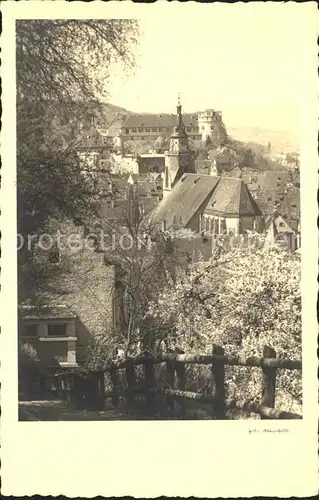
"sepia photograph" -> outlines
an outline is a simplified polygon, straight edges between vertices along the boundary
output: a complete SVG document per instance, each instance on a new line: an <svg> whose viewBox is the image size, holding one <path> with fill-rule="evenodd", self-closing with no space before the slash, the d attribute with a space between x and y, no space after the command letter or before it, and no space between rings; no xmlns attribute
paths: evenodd
<svg viewBox="0 0 319 500"><path fill-rule="evenodd" d="M192 31L192 19L171 15L164 30L154 15L146 19L18 19L15 24L16 66L18 327L18 392L20 421L301 419L303 415L301 297L300 121L299 104L294 95L294 60L283 47L268 51L266 24L253 45L244 33L238 47L221 26L211 29L211 19L201 18L201 30ZM286 80L273 80L283 62L291 88L283 99ZM229 18L228 33L237 20ZM276 23L273 36L280 36Z"/></svg>
<svg viewBox="0 0 319 500"><path fill-rule="evenodd" d="M317 333L318 265L317 190L318 184L317 5L313 2L159 2L50 2L22 0L2 3L3 30L0 42L2 86L0 256L1 495L9 496L64 496L68 498L122 497L141 498L193 498L309 497L317 491Z"/></svg>

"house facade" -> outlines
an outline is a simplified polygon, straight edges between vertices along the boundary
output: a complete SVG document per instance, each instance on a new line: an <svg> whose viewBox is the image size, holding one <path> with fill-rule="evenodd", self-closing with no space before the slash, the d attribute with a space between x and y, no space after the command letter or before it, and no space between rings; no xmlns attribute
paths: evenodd
<svg viewBox="0 0 319 500"><path fill-rule="evenodd" d="M66 305L59 305L54 307L44 306L40 307L28 305L19 307L19 340L22 344L27 343L32 346L38 361L40 361L49 368L73 368L78 367L77 356L77 344L78 340L76 324L76 314L69 310Z"/></svg>

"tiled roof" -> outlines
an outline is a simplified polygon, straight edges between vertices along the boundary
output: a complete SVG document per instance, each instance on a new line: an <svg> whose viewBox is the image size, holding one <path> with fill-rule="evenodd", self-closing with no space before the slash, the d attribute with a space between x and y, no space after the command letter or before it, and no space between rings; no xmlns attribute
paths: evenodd
<svg viewBox="0 0 319 500"><path fill-rule="evenodd" d="M260 189L252 190L253 196L264 215L270 214L274 212L274 210L288 220L298 220L300 217L300 189L293 187L285 189L281 188L273 189Z"/></svg>
<svg viewBox="0 0 319 500"><path fill-rule="evenodd" d="M153 214L153 219L155 223L165 221L167 229L175 223L175 221L185 227L189 222L193 216L208 198L216 186L220 178L207 175L189 174L184 174L174 187L167 197L162 200Z"/></svg>
<svg viewBox="0 0 319 500"><path fill-rule="evenodd" d="M297 222L299 221L293 221L292 225L286 218L285 218L276 212L275 211L272 215L268 216L265 222L265 228L267 232L272 231L272 232L275 236L280 233L284 232L285 233L294 233L297 229ZM281 224L285 224L282 228Z"/></svg>
<svg viewBox="0 0 319 500"><path fill-rule="evenodd" d="M163 114L143 114L131 115L127 117L122 126L126 128L143 127L166 127L170 128L174 127L177 123L177 118L175 114ZM190 126L197 127L198 125L197 116L196 112L192 114L183 114L183 120L185 127Z"/></svg>
<svg viewBox="0 0 319 500"><path fill-rule="evenodd" d="M20 318L25 319L60 319L71 319L76 318L76 314L70 309L64 305L47 305L43 306L29 305L20 305L18 309Z"/></svg>
<svg viewBox="0 0 319 500"><path fill-rule="evenodd" d="M248 175L244 174L243 177L244 182L248 185L249 189L276 189L281 187L285 187L291 180L291 176L289 170L283 171L268 171L260 173L256 172Z"/></svg>
<svg viewBox="0 0 319 500"><path fill-rule="evenodd" d="M252 197L247 187L241 179L235 178L221 177L217 186L208 202L205 212L215 215L219 215L227 217L254 216L261 216L262 214L259 207Z"/></svg>

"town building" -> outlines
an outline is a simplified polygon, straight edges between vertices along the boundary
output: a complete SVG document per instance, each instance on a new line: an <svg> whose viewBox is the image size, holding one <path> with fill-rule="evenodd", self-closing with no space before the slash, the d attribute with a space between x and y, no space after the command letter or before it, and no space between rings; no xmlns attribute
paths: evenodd
<svg viewBox="0 0 319 500"><path fill-rule="evenodd" d="M299 249L301 245L301 237L300 224L296 224L293 222L289 222L276 212L267 217L265 221L266 240L267 244L277 244L281 245L286 249L293 251L295 251Z"/></svg>

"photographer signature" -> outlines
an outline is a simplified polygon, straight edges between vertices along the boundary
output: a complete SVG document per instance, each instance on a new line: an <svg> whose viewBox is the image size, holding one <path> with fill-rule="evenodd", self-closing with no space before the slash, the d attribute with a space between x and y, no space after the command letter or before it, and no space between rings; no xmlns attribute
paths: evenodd
<svg viewBox="0 0 319 500"><path fill-rule="evenodd" d="M268 428L259 429L255 428L253 429L249 429L249 434L258 433L285 433L289 432L289 429L285 428L279 428L274 429Z"/></svg>

